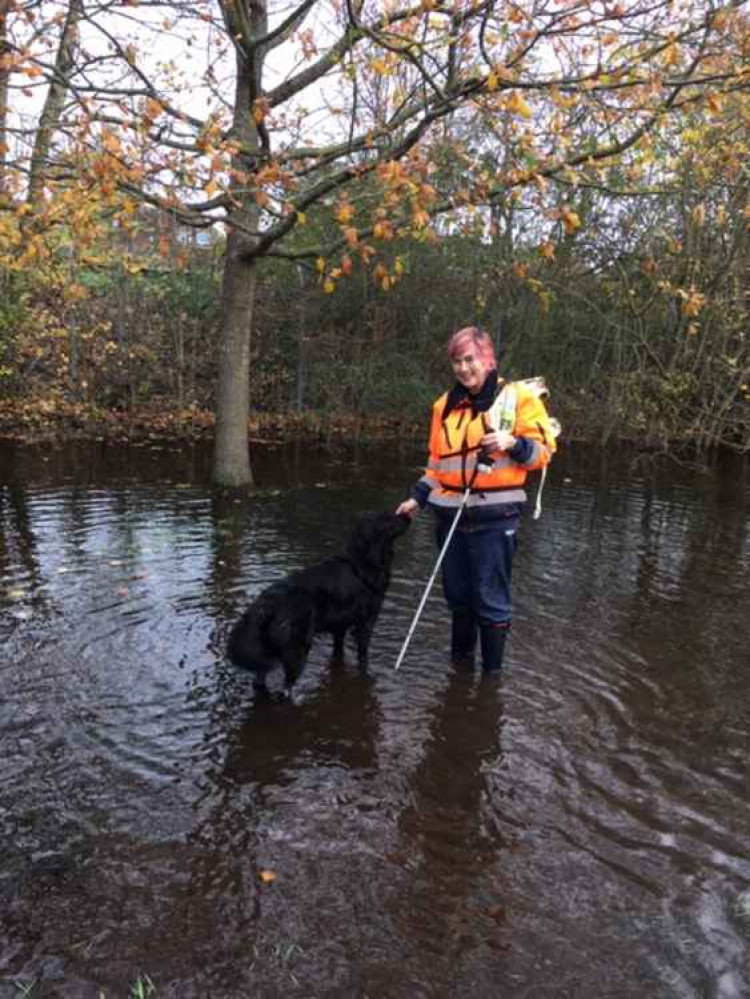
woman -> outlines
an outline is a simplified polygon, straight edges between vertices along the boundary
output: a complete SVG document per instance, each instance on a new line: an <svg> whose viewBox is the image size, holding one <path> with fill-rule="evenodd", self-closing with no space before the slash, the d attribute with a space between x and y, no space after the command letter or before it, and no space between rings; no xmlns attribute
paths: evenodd
<svg viewBox="0 0 750 999"><path fill-rule="evenodd" d="M414 486L411 497L400 504L395 512L412 515L427 504L436 514L438 547L442 548L466 489L472 489L442 564L443 589L452 614L452 659L456 665L472 665L479 630L483 669L492 673L501 669L505 644L511 622L511 566L517 543L518 522L527 496L523 488L528 471L545 467L556 447L546 408L534 392L522 383L507 384L498 378L495 352L489 335L475 327L466 327L453 334L448 343L448 356L457 380L451 390L439 397L433 405L428 464L423 477Z"/></svg>

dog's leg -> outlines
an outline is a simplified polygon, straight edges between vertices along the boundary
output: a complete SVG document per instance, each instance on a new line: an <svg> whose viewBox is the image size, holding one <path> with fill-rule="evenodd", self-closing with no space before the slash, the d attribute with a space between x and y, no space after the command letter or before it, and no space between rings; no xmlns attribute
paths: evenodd
<svg viewBox="0 0 750 999"><path fill-rule="evenodd" d="M253 688L256 698L260 699L267 699L270 695L266 682L266 678L269 671L268 669L257 669L253 677Z"/></svg>
<svg viewBox="0 0 750 999"><path fill-rule="evenodd" d="M338 665L343 664L344 660L344 644L346 628L332 632L333 638L333 647L331 657L331 663Z"/></svg>
<svg viewBox="0 0 750 999"><path fill-rule="evenodd" d="M311 645L307 644L302 650L287 651L282 656L282 663L284 671L286 693L287 699L291 700L293 687L303 670Z"/></svg>
<svg viewBox="0 0 750 999"><path fill-rule="evenodd" d="M354 634L357 650L358 665L360 669L367 670L369 663L369 646L374 628L374 622L368 620L359 622L354 627Z"/></svg>

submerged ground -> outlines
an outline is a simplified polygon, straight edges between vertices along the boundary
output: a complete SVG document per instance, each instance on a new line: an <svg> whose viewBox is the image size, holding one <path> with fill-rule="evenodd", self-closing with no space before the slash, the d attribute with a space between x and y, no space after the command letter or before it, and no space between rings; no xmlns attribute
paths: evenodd
<svg viewBox="0 0 750 999"><path fill-rule="evenodd" d="M372 649L371 676L327 667L327 641L317 641L294 706L256 705L250 681L223 661L225 629L252 595L277 577L336 549L351 518L361 509L393 508L417 474L421 453L389 448L332 456L288 447L255 454L260 491L243 503L211 495L208 453L200 446L121 448L94 443L75 447L2 446L0 462L0 996L99 996L127 996L136 976L148 974L159 996L514 997L750 997L749 735L750 510L746 467L739 458L705 473L668 462L564 450L548 481L543 518L525 525L515 573L517 612L508 665L500 684L453 672L447 661L448 625L439 590L431 598L401 672L392 669L434 558L431 524L424 514L403 541Z"/></svg>

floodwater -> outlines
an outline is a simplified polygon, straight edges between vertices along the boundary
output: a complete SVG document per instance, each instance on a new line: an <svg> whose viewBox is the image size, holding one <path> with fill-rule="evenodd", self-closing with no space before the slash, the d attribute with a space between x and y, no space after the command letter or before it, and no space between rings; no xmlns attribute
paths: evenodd
<svg viewBox="0 0 750 999"><path fill-rule="evenodd" d="M424 514L400 543L392 582L373 641L370 676L327 666L328 641L317 640L294 704L255 703L251 680L222 659L227 628L248 599L274 579L335 550L356 511L393 508L417 473L420 453L397 450L315 455L307 449L266 450L255 455L260 492L242 503L211 497L206 451L184 447L119 448L96 444L78 448L0 447L0 996L121 997L149 993L159 997L472 997L717 997L750 997L750 511L746 465L737 457L704 472L661 458L567 449L549 476L542 520L526 520L515 569L516 619L502 681L455 673L447 661L448 621L439 591L431 597L401 671L392 669L434 559L430 518Z"/></svg>

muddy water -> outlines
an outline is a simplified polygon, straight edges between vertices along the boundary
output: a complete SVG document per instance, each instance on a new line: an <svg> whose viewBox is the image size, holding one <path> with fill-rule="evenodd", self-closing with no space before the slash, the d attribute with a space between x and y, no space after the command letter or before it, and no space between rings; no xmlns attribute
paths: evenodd
<svg viewBox="0 0 750 999"><path fill-rule="evenodd" d="M373 646L371 675L327 667L327 642L316 643L294 706L254 704L251 684L221 657L227 625L261 586L333 550L355 510L392 507L403 495L420 455L375 452L324 457L284 449L256 456L261 492L245 504L211 498L206 453L189 449L86 449L1 448L0 474L0 996L125 996L147 975L161 997L520 997L750 997L750 556L747 472L739 460L704 473L670 463L568 452L548 482L544 517L526 524L516 566L516 624L502 682L453 673L447 662L448 624L439 592L432 597L401 672L391 669L435 555L426 515L403 540Z"/></svg>

